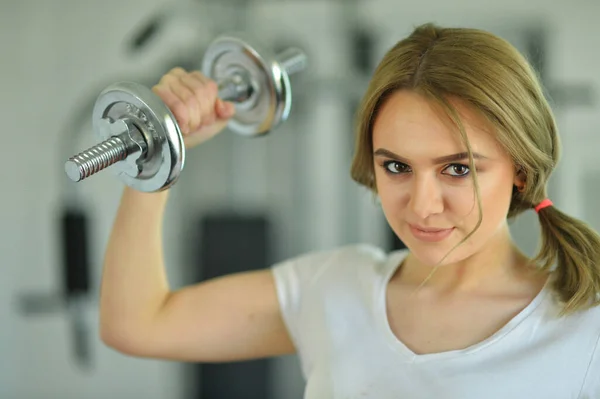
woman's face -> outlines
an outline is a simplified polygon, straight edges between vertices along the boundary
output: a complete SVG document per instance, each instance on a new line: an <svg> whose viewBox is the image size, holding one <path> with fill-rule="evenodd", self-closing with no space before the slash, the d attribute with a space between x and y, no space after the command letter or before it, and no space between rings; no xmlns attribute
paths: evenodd
<svg viewBox="0 0 600 399"><path fill-rule="evenodd" d="M466 148L461 142L459 134L448 117L423 96L412 91L398 91L387 100L380 110L373 127L373 143L376 186L384 213L392 229L413 254L425 264L435 265L457 244L476 227L479 214ZM459 101L452 101L460 115L473 151L481 194L483 219L481 225L475 234L459 247L445 260L444 264L457 262L471 256L489 243L507 232L506 218L512 195L513 186L518 183L513 162L494 139L492 127L484 118Z"/></svg>

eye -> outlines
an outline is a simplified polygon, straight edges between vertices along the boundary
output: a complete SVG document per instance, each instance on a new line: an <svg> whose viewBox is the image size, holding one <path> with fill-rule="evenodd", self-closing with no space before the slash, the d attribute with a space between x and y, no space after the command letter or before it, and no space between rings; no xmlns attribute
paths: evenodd
<svg viewBox="0 0 600 399"><path fill-rule="evenodd" d="M451 164L445 169L452 171L457 174L450 174L451 176L456 177L465 177L469 174L470 170L468 166L467 165L459 164Z"/></svg>
<svg viewBox="0 0 600 399"><path fill-rule="evenodd" d="M408 168L406 164L400 162L394 161L387 161L383 163L383 166L387 173L396 174L405 173L407 168Z"/></svg>
<svg viewBox="0 0 600 399"><path fill-rule="evenodd" d="M394 161L390 160L383 163L382 165L385 170L385 172L393 175L397 175L411 172L410 171L410 167L402 162ZM462 178L468 176L470 171L469 167L467 165L459 164L452 164L447 166L444 170L450 170L451 173L449 175L456 178Z"/></svg>

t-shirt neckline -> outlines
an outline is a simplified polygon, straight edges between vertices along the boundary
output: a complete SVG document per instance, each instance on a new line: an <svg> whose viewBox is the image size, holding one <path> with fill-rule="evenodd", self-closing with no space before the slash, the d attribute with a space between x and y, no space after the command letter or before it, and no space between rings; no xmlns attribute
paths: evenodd
<svg viewBox="0 0 600 399"><path fill-rule="evenodd" d="M439 360L445 360L458 357L478 351L499 341L512 331L520 326L538 307L546 297L549 292L550 279L548 279L540 291L528 305L493 335L477 343L466 348L446 351L422 354L418 354L414 352L409 348L393 333L387 316L386 301L387 286L391 278L409 252L408 249L401 249L391 253L384 268L385 272L378 291L378 297L376 303L376 317L379 325L383 332L385 340L389 346L409 361L414 362L419 362Z"/></svg>

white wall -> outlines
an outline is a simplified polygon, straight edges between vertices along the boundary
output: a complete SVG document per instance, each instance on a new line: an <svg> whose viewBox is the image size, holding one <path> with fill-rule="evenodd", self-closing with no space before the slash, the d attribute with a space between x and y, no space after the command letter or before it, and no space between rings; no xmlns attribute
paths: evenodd
<svg viewBox="0 0 600 399"><path fill-rule="evenodd" d="M59 257L56 218L66 196L78 195L94 212L93 251L96 282L100 272L99 264L122 186L108 172L94 177L76 189L66 183L62 166L68 151L60 141L77 105L114 79L153 79L166 65L164 61L200 46L191 35L191 26L210 31L232 11L224 7L204 10L205 20L181 22L148 52L136 58L123 55L123 40L144 17L166 4L161 1L30 1L0 2L0 115L3 122L0 167L2 221L0 231L0 398L105 398L109 397L184 398L188 393L181 364L129 358L107 349L98 341L96 303L89 303L86 312L93 340L94 369L87 373L75 367L70 357L70 331L66 311L26 318L16 311L17 299L25 293L53 293L59 288ZM220 208L233 208L247 212L267 208L274 213L278 240L277 259L308 250L358 240L384 244L383 221L368 195L348 184L347 159L340 152L343 138L351 133L338 93L325 90L312 83L313 92L301 93L288 124L266 140L246 140L227 133L189 154L185 171L168 207L167 238L168 273L175 287L185 283L189 271L183 239L191 227L185 215ZM379 55L417 24L430 20L444 24L463 24L487 28L508 36L532 23L548 23L552 30L551 77L560 82L590 82L600 91L600 30L595 19L600 13L600 3L589 1L559 2L507 0L497 3L462 0L458 2L371 0L361 6L362 19L381 34ZM259 3L249 14L252 30L275 42L288 41L304 45L311 58L311 70L304 82L346 75L345 18L340 3L302 2ZM598 170L596 151L600 143L598 134L600 102L592 109L565 109L558 112L565 151L553 191L555 203L568 211L598 223L598 214L582 192L598 192L598 179L581 180ZM278 362L278 397L301 398L302 383L294 356ZM534 215L528 215L518 224L516 234L526 238L536 228ZM81 126L82 134L71 146L81 148L95 142L88 126ZM351 211L357 212L360 230L349 233L346 219ZM358 197L359 209L345 204L349 192ZM530 240L523 244L529 248L535 244Z"/></svg>

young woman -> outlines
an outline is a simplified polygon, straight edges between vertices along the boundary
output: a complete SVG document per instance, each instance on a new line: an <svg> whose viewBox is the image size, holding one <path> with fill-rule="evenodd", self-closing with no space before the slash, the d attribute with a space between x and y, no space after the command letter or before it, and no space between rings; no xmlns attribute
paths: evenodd
<svg viewBox="0 0 600 399"><path fill-rule="evenodd" d="M354 245L302 255L265 269L221 277L171 292L166 278L162 250L162 219L168 192L142 193L125 188L106 253L101 293L101 336L107 345L134 356L202 362L231 361L298 353L307 383L305 398L388 398L533 399L600 398L600 237L590 227L558 210L546 196L547 182L559 159L560 147L555 120L534 72L517 50L505 41L485 31L463 28L443 28L429 24L419 27L389 50L376 70L359 111L352 179L376 192L389 225L409 249L388 253L368 245ZM199 73L173 69L153 89L173 111L184 132L188 149L218 134L235 111L232 104L218 100L216 84ZM533 260L525 256L511 237L507 221L530 209L539 214L542 237L541 251Z"/></svg>

